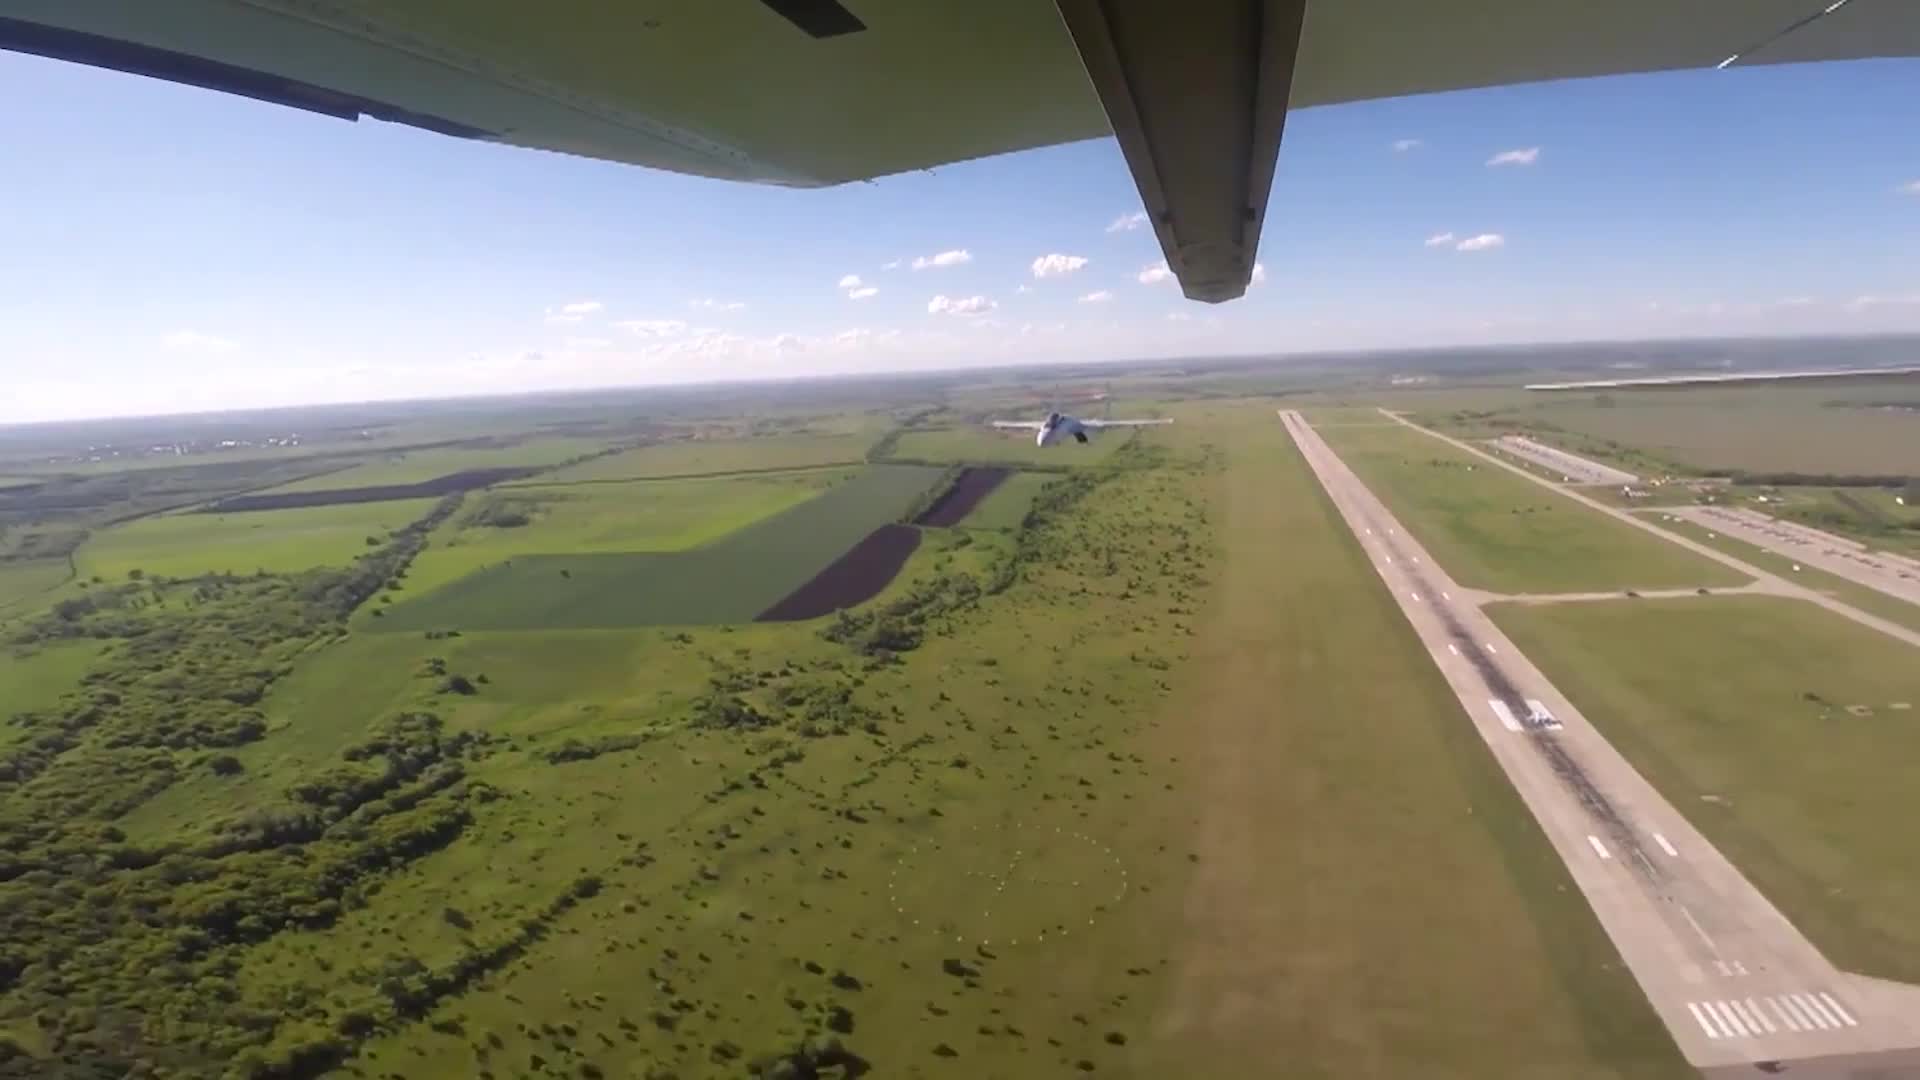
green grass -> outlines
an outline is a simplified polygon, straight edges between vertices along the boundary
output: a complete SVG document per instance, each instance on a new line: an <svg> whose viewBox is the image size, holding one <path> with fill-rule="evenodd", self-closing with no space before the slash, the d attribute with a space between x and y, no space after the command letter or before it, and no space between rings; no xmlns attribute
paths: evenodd
<svg viewBox="0 0 1920 1080"><path fill-rule="evenodd" d="M1497 621L1626 757L1842 969L1920 982L1920 867L1905 831L1889 824L1920 819L1920 788L1912 781L1911 766L1920 749L1920 652L1803 602L1767 597L1720 597L1706 600L1490 608Z"/></svg>
<svg viewBox="0 0 1920 1080"><path fill-rule="evenodd" d="M1145 433L1120 431L1096 436L1087 444L1067 443L1044 448L1035 445L1034 432L1021 430L1003 431L981 426L909 430L900 436L890 454L892 458L909 461L1042 465L1058 467L1071 467L1104 462L1132 438L1155 439L1152 429L1144 429Z"/></svg>
<svg viewBox="0 0 1920 1080"><path fill-rule="evenodd" d="M1056 481L1059 477L1046 473L1016 472L1004 481L972 510L959 524L967 528L1008 530L1018 528L1029 511L1035 498L1048 483Z"/></svg>
<svg viewBox="0 0 1920 1080"><path fill-rule="evenodd" d="M1920 607L1851 580L1803 563L1797 572L1791 568L1795 563L1791 556L1781 555L1687 520L1665 521L1657 510L1638 515L1661 528L1737 557L1760 569L1770 571L1797 584L1814 589L1857 609L1920 632Z"/></svg>
<svg viewBox="0 0 1920 1080"><path fill-rule="evenodd" d="M407 589L420 595L488 566L526 555L680 551L714 542L728 534L800 504L855 475L852 470L823 469L802 472L720 478L514 487L469 496L464 512L440 527L408 572ZM482 524L489 514L523 512L532 519L526 526L503 528Z"/></svg>
<svg viewBox="0 0 1920 1080"><path fill-rule="evenodd" d="M1390 427L1334 427L1325 432L1325 440L1461 585L1501 591L1537 593L1612 589L1734 585L1746 579L1726 568L1617 521L1434 438L1403 426Z"/></svg>
<svg viewBox="0 0 1920 1080"><path fill-rule="evenodd" d="M861 463L873 438L871 434L862 432L830 435L792 435L737 439L689 439L642 447L558 470L529 483L572 483L703 475Z"/></svg>
<svg viewBox="0 0 1920 1080"><path fill-rule="evenodd" d="M212 573L292 572L328 565L345 565L368 550L367 537L380 537L423 516L434 505L431 498L239 513L181 513L146 518L94 533L74 556L81 575L121 581L135 568L151 576L188 577Z"/></svg>
<svg viewBox="0 0 1920 1080"><path fill-rule="evenodd" d="M0 562L0 615L11 615L30 610L68 578L70 569L66 559L32 559Z"/></svg>
<svg viewBox="0 0 1920 1080"><path fill-rule="evenodd" d="M388 630L598 628L747 621L805 582L874 528L899 517L941 474L931 467L874 466L819 496L708 545L683 552L620 554L550 554L523 556L482 569L423 596L393 605L378 624Z"/></svg>
<svg viewBox="0 0 1920 1080"><path fill-rule="evenodd" d="M538 438L492 447L444 447L419 450L394 451L371 456L362 464L272 488L273 493L345 489L361 487L415 483L470 469L553 465L607 448L607 440L572 438Z"/></svg>
<svg viewBox="0 0 1920 1080"><path fill-rule="evenodd" d="M81 677L106 645L99 642L83 641L42 647L34 651L0 651L0 746L10 742L20 731L6 721L16 713L46 709L56 705L63 693L78 688Z"/></svg>

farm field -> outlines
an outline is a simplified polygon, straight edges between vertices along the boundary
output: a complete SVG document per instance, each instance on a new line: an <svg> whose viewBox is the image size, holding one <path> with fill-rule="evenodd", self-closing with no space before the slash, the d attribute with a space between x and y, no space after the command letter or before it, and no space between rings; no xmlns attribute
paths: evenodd
<svg viewBox="0 0 1920 1080"><path fill-rule="evenodd" d="M1043 488L1061 478L1057 474L1022 471L1016 471L991 492L958 524L962 527L973 529L1010 530L1017 529Z"/></svg>
<svg viewBox="0 0 1920 1080"><path fill-rule="evenodd" d="M736 439L686 439L635 448L561 469L522 483L552 484L615 481L663 477L680 477L861 463L877 433L856 432L844 434L771 436Z"/></svg>
<svg viewBox="0 0 1920 1080"><path fill-rule="evenodd" d="M872 466L819 496L706 545L678 553L533 554L483 568L433 592L394 604L379 624L383 630L600 628L748 621L796 588L875 528L898 518L939 478L940 469L911 466Z"/></svg>
<svg viewBox="0 0 1920 1080"><path fill-rule="evenodd" d="M1461 585L1504 592L1562 592L1613 589L1737 585L1746 580L1729 569L1611 519L1420 432L1398 425L1391 427L1333 427L1324 434L1327 443L1422 541Z"/></svg>
<svg viewBox="0 0 1920 1080"><path fill-rule="evenodd" d="M1159 437L1151 434L1116 432L1096 437L1084 445L1037 447L1032 431L999 431L984 427L910 429L899 436L887 458L904 461L949 462L1043 466L1059 469L1103 463L1131 439L1151 440Z"/></svg>
<svg viewBox="0 0 1920 1080"><path fill-rule="evenodd" d="M1920 980L1920 871L1899 832L1885 825L1920 815L1920 789L1910 782L1908 764L1920 748L1920 671L1910 647L1807 604L1782 598L1743 597L1489 608L1496 620L1625 756L1841 968L1906 981Z"/></svg>
<svg viewBox="0 0 1920 1080"><path fill-rule="evenodd" d="M151 576L190 577L213 573L293 572L328 565L343 565L369 550L368 538L383 539L386 533L422 518L433 505L433 500L421 499L295 509L229 513L178 513L146 518L93 533L74 556L81 574L122 581L135 569Z"/></svg>
<svg viewBox="0 0 1920 1080"><path fill-rule="evenodd" d="M461 471L495 468L554 466L573 458L605 450L609 444L605 439L536 438L490 447L444 447L386 452L354 466L282 485L260 494L277 494L418 483Z"/></svg>
<svg viewBox="0 0 1920 1080"><path fill-rule="evenodd" d="M461 512L438 529L408 572L406 593L419 596L482 568L524 555L679 551L703 545L805 502L856 475L853 469L823 469L803 472L696 479L505 487L469 496Z"/></svg>
<svg viewBox="0 0 1920 1080"><path fill-rule="evenodd" d="M1920 411L1910 406L1920 393L1920 379L1897 382L1797 387L1737 387L1658 391L1577 392L1541 394L1477 417L1474 423L1504 422L1566 431L1601 444L1613 443L1655 459L1706 473L1920 475ZM1634 453L1614 458L1633 470ZM1582 445L1568 442L1565 448L1583 454Z"/></svg>

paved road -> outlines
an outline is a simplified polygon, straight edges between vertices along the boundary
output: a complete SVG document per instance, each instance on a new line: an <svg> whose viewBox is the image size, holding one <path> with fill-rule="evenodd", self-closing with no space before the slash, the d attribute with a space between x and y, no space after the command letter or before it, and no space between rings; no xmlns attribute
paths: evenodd
<svg viewBox="0 0 1920 1080"><path fill-rule="evenodd" d="M1898 554L1871 550L1864 544L1790 521L1783 521L1749 509L1715 506L1664 507L1652 512L1679 517L1876 590L1920 606L1920 562Z"/></svg>
<svg viewBox="0 0 1920 1080"><path fill-rule="evenodd" d="M1780 1061L1847 1073L1846 1056L1920 1048L1920 988L1857 978L1838 971L1612 747L1517 649L1295 412L1282 411L1282 421L1496 758L1566 865L1645 993L1689 1061L1704 1069Z"/></svg>
<svg viewBox="0 0 1920 1080"><path fill-rule="evenodd" d="M1772 591L1816 604L1844 617L1920 648L1920 633L1852 607L1827 595L1799 585L1716 549L1663 529L1629 512L1595 500L1570 487L1557 484L1469 444L1418 425L1389 410L1380 409L1383 414L1410 428L1463 450L1597 511L1767 583Z"/></svg>

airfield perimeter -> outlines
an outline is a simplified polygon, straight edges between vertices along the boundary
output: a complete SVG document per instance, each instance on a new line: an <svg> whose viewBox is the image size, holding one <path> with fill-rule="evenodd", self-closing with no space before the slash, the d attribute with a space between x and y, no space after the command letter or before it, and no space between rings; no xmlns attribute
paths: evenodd
<svg viewBox="0 0 1920 1080"><path fill-rule="evenodd" d="M1792 1060L1798 1074L1848 1075L1853 1068L1888 1069L1920 1065L1920 1057L1896 1053L1920 1046L1920 988L1840 973L1598 733L1480 609L1479 603L1500 597L1463 589L1450 578L1296 412L1281 411L1280 418L1494 754L1542 827L1688 1060L1700 1068ZM1673 538L1755 578L1757 590L1815 599L1815 595L1723 555ZM1920 635L1846 608L1843 613L1919 646ZM1453 440L1445 440L1552 488L1550 483Z"/></svg>

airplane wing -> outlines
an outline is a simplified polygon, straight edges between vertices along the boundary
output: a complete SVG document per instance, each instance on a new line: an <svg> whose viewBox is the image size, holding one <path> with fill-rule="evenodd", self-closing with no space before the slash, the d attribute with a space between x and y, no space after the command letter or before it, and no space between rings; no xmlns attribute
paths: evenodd
<svg viewBox="0 0 1920 1080"><path fill-rule="evenodd" d="M1081 424L1086 427L1095 428L1153 426L1172 424L1175 421L1171 418L1147 419L1089 419L1080 419Z"/></svg>
<svg viewBox="0 0 1920 1080"><path fill-rule="evenodd" d="M1116 134L1168 263L1190 298L1217 302L1242 295L1251 275L1287 111L1326 104L1531 81L1723 65L1920 55L1920 4L1909 0L1626 0L1220 0L1200 5L1161 0L992 0L947 3L888 0L654 0L643 5L577 0L0 0L0 47L225 91L347 119L373 117L449 134L723 178L798 186L830 185L1038 146Z"/></svg>
<svg viewBox="0 0 1920 1080"><path fill-rule="evenodd" d="M1024 421L991 421L990 426L999 429L1011 429L1033 431L1041 430L1044 426L1043 422L1034 421L1030 422Z"/></svg>

